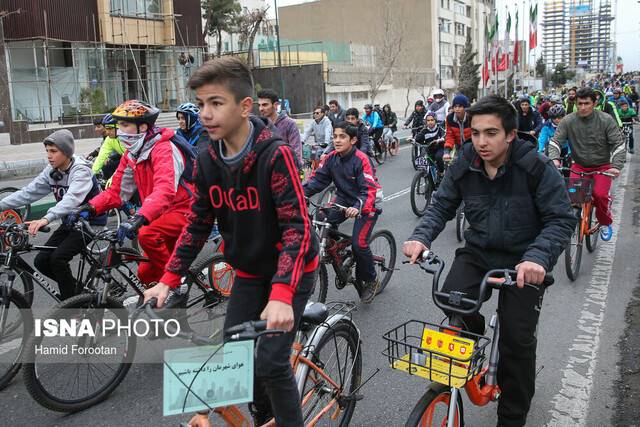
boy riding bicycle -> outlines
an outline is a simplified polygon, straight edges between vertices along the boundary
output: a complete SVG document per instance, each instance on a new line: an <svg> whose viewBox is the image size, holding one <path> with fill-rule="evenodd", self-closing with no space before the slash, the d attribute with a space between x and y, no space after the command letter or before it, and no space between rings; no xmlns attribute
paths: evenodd
<svg viewBox="0 0 640 427"><path fill-rule="evenodd" d="M501 329L499 341L500 361L497 374L498 384L503 392L498 404L498 426L524 426L535 388L536 352L536 330L544 287L540 291L524 288L524 283L541 284L569 241L576 222L562 178L553 165L537 152L537 147L516 138L516 112L506 99L496 96L487 96L467 110L472 131L472 144L465 144L460 158L448 170L429 209L403 248L404 254L414 262L428 249L463 201L470 228L465 232L466 246L457 250L450 272L443 286L443 292L459 291L471 298L479 298L478 289L485 273L493 269L516 269L518 288L505 289L500 295L499 310ZM484 317L478 313L453 319L453 323L481 336L485 330Z"/></svg>
<svg viewBox="0 0 640 427"><path fill-rule="evenodd" d="M224 329L252 320L267 319L267 329L286 329L286 334L260 340L256 353L254 391L254 401L250 408L256 425L262 425L274 417L278 426L303 426L300 398L290 363L291 347L305 306L313 287L318 263L318 244L310 222L292 149L273 132L268 119L251 116L253 105L253 78L245 63L233 57L224 57L206 63L192 74L188 84L195 92L201 112L201 120L212 140L207 149L198 155L195 182L195 194L188 220L159 284L145 293L145 300L156 297L160 307L171 294L167 307L187 298L178 291L181 279L202 248L216 220L225 242L224 259L235 269L237 274L228 304ZM189 423L193 426L210 426L207 415L198 415Z"/></svg>
<svg viewBox="0 0 640 427"><path fill-rule="evenodd" d="M42 219L31 221L29 225L29 233L34 236L39 229L58 219L66 223L67 217L75 209L100 193L100 187L97 180L92 173L90 164L80 157L74 156L75 144L71 131L65 129L54 132L45 139L44 143L49 164L35 179L21 190L10 195L0 201L0 211L21 207L41 199L52 192L57 202ZM75 294L77 281L74 277L69 264L73 257L80 253L85 243L81 232L70 227L63 225L56 230L46 242L46 246L54 246L56 250L39 252L33 263L38 270L58 283L61 300L72 298ZM107 221L106 214L92 219L91 225L105 225Z"/></svg>
<svg viewBox="0 0 640 427"><path fill-rule="evenodd" d="M381 188L375 175L375 170L368 156L356 148L357 140L357 128L346 121L334 126L333 144L335 149L322 162L304 186L305 195L309 197L325 189L333 182L337 190L336 203L347 206L347 210L341 211L332 210L328 215L327 222L338 225L349 218L355 218L352 239L353 254L356 260L356 288L364 304L372 302L378 290L379 283L374 266L373 257L368 242L380 212Z"/></svg>

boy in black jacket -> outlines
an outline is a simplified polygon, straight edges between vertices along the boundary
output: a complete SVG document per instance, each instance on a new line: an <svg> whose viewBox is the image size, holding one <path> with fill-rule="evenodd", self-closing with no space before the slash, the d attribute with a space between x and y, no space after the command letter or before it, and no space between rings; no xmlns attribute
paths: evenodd
<svg viewBox="0 0 640 427"><path fill-rule="evenodd" d="M369 239L381 210L379 206L381 201L381 188L375 175L375 170L368 156L356 148L357 140L357 128L348 122L342 122L334 125L333 144L335 149L324 159L304 186L305 195L309 197L325 189L333 182L337 190L336 203L349 208L343 211L332 210L328 215L327 222L334 224L339 224L350 218L355 218L352 236L352 247L356 262L356 288L363 302L368 303L372 302L378 290L379 282L376 276L371 250L368 244Z"/></svg>
<svg viewBox="0 0 640 427"><path fill-rule="evenodd" d="M167 306L180 299L177 290L169 294L170 288L176 288L206 241L216 219L225 243L224 258L236 269L236 277L226 313L225 329L251 320L266 319L268 329L286 329L286 334L262 339L256 349L254 400L251 410L256 425L262 425L274 416L278 426L303 426L299 395L289 360L295 333L313 286L318 259L318 243L309 220L304 196L292 151L274 132L266 120L251 116L254 89L251 73L245 64L236 58L226 57L207 62L195 71L189 81L190 88L195 90L202 123L211 137L209 147L198 154L195 181L196 190L189 217L160 283L145 293L145 300L156 296L160 306L167 299ZM199 414L189 424L200 426L209 425L206 415Z"/></svg>

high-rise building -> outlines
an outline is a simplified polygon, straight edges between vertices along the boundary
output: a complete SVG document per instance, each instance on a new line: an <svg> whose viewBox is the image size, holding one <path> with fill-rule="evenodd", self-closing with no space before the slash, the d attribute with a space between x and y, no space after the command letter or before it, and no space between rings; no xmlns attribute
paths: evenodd
<svg viewBox="0 0 640 427"><path fill-rule="evenodd" d="M611 67L614 47L611 28L613 19L612 10L612 0L546 0L544 4L542 25L543 29L542 49L544 60L549 68L554 68L558 64L562 63L573 69L581 68L590 71L608 71Z"/></svg>

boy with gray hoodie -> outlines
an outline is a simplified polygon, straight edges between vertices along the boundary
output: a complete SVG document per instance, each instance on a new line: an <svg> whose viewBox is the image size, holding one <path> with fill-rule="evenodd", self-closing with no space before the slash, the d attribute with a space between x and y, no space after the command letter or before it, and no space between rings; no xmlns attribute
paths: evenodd
<svg viewBox="0 0 640 427"><path fill-rule="evenodd" d="M64 128L54 132L43 141L46 151L49 164L32 182L22 189L0 200L0 211L18 208L35 202L52 193L57 203L51 207L43 218L29 222L29 233L34 236L39 229L59 219L64 223L50 237L45 246L57 247L53 252L40 251L33 262L38 270L58 283L62 301L76 294L76 280L73 275L69 264L73 257L80 253L85 244L81 232L64 225L65 219L69 213L101 192L100 187L92 172L90 163L83 158L74 156L75 145L72 133ZM106 214L91 219L90 223L94 225L106 225L107 219Z"/></svg>

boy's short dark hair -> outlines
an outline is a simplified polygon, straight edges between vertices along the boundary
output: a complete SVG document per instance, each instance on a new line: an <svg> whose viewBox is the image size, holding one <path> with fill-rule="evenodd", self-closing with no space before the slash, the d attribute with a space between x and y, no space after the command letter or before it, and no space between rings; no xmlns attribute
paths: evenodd
<svg viewBox="0 0 640 427"><path fill-rule="evenodd" d="M354 107L347 109L345 113L345 117L351 115L357 117L359 117L359 112L357 108L352 108Z"/></svg>
<svg viewBox="0 0 640 427"><path fill-rule="evenodd" d="M470 123L474 115L495 115L499 117L506 134L517 128L517 112L511 103L506 99L497 95L490 95L482 98L466 110Z"/></svg>
<svg viewBox="0 0 640 427"><path fill-rule="evenodd" d="M324 105L319 105L314 108L314 111L318 109L319 109L324 113L326 114L327 110L327 107Z"/></svg>
<svg viewBox="0 0 640 427"><path fill-rule="evenodd" d="M588 87L584 87L579 89L576 94L576 98L581 99L589 98L594 102L596 102L596 94L594 90Z"/></svg>
<svg viewBox="0 0 640 427"><path fill-rule="evenodd" d="M343 129L348 136L352 139L357 137L357 128L352 124L346 121L343 121L338 123L334 126L334 130L337 129Z"/></svg>
<svg viewBox="0 0 640 427"><path fill-rule="evenodd" d="M226 56L208 61L194 71L187 83L190 89L195 90L207 84L219 84L224 85L234 96L237 103L245 98L253 96L254 87L252 74L246 63L236 57Z"/></svg>
<svg viewBox="0 0 640 427"><path fill-rule="evenodd" d="M260 90L257 94L257 98L268 99L273 103L275 104L275 103L279 102L279 97L277 93L272 89L266 89Z"/></svg>
<svg viewBox="0 0 640 427"><path fill-rule="evenodd" d="M337 100L333 99L331 100L330 100L328 104L330 105L334 104L333 105L339 106L339 104Z"/></svg>

